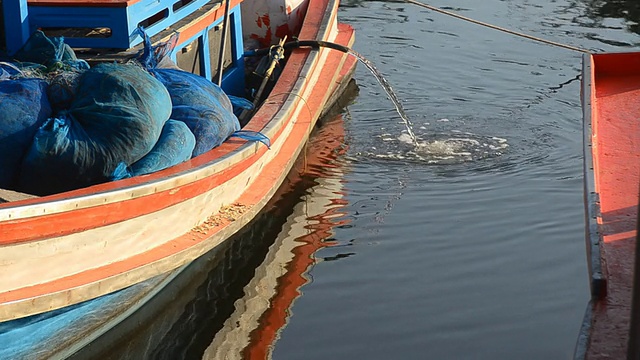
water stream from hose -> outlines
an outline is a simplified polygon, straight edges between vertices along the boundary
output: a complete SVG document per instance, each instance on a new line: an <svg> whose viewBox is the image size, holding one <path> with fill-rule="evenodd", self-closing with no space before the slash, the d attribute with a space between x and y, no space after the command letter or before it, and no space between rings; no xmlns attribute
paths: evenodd
<svg viewBox="0 0 640 360"><path fill-rule="evenodd" d="M354 56L372 73L395 106L397 112L403 121L409 136L416 147L419 147L420 145L412 129L412 124L407 115L401 102L396 95L391 86L376 67L367 58L350 48L348 53Z"/></svg>
<svg viewBox="0 0 640 360"><path fill-rule="evenodd" d="M377 145L371 145L372 151L358 152L362 155L383 159L395 159L405 161L416 161L432 164L447 164L473 161L489 157L500 156L508 146L505 139L477 135L467 132L434 133L424 134L419 138L415 133L413 126L401 102L391 86L374 64L359 53L348 47L335 43L317 40L296 40L279 45L284 49L303 47L311 47L317 49L321 47L329 48L347 53L353 56L368 69L380 85L394 105L406 129L406 133L396 137L389 137L390 134L380 134L377 138L382 142ZM244 56L263 56L268 54L273 48L265 48L246 51ZM448 121L448 119L441 119L440 121Z"/></svg>
<svg viewBox="0 0 640 360"><path fill-rule="evenodd" d="M468 132L454 131L447 133L431 133L418 138L413 129L413 125L406 112L401 102L395 93L392 87L373 63L357 52L349 48L346 52L357 58L374 76L394 105L408 132L397 137L385 133L375 137L376 145L371 145L372 151L359 152L359 155L381 159L408 161L414 161L431 164L452 164L478 160L502 155L508 146L506 139L476 135ZM438 121L450 121L447 119L442 119Z"/></svg>

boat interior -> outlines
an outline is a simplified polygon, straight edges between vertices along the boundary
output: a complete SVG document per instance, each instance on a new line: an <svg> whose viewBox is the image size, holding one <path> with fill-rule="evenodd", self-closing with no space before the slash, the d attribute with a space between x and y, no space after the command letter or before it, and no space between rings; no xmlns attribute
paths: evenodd
<svg viewBox="0 0 640 360"><path fill-rule="evenodd" d="M136 29L143 29L155 47L165 43L172 43L167 55L172 66L204 77L219 84L228 95L247 99L258 107L277 80L278 70L267 73L269 56L253 57L245 61L244 51L268 47L275 44L282 38L293 38L300 29L308 4L308 0L281 0L280 13L274 13L274 5L264 0L231 0L227 9L221 0L160 0L156 1L132 0L86 0L69 2L65 0L20 0L28 5L28 21L21 24L8 24L16 12L24 15L24 9L0 6L0 50L10 53L20 48L36 27L50 37L63 37L65 43L72 47L78 58L87 61L91 66L103 62L126 62L139 56L144 49L143 33L136 33ZM0 189L0 203L30 199L37 196L10 189ZM242 127L252 115L251 111L237 112ZM279 68L283 68L289 53L280 60ZM265 87L264 92L258 90L261 86ZM219 76L220 68L224 76Z"/></svg>
<svg viewBox="0 0 640 360"><path fill-rule="evenodd" d="M585 56L585 75L583 91L585 118L585 199L587 203L587 237L588 260L590 265L593 311L591 326L591 337L598 340L590 342L590 352L610 351L613 343L622 359L625 354L631 304L635 257L630 255L636 251L636 226L638 210L638 194L640 179L640 95L640 53L614 53L610 54L596 54Z"/></svg>

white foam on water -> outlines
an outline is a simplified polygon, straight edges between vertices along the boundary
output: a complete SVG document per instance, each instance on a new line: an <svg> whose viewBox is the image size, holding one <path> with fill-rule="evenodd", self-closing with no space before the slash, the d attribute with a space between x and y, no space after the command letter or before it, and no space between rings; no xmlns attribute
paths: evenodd
<svg viewBox="0 0 640 360"><path fill-rule="evenodd" d="M416 149L418 152L431 154L432 155L454 155L460 148L459 144L450 142L446 140L435 140L435 141L419 143Z"/></svg>
<svg viewBox="0 0 640 360"><path fill-rule="evenodd" d="M480 144L480 142L478 140L469 138L450 138L446 140L452 142L467 142L471 144L472 145L479 146Z"/></svg>
<svg viewBox="0 0 640 360"><path fill-rule="evenodd" d="M402 134L398 136L397 140L401 142L413 145L414 144L413 140L410 135L406 133L402 133Z"/></svg>
<svg viewBox="0 0 640 360"><path fill-rule="evenodd" d="M360 154L370 157L388 160L419 162L425 164L457 164L501 156L509 146L507 139L491 136L482 136L458 130L453 130L447 134L422 134L414 140L406 130L394 135L387 132L374 136L379 143L371 144L368 151Z"/></svg>

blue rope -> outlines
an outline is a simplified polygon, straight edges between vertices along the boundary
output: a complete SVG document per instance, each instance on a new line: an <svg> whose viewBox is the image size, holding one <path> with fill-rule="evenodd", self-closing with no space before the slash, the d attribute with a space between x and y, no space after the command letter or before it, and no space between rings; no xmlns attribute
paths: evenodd
<svg viewBox="0 0 640 360"><path fill-rule="evenodd" d="M270 140L268 137L263 134L259 132L246 130L238 130L231 135L231 137L235 137L247 140L248 141L258 141L262 143L270 149L270 144L271 146Z"/></svg>

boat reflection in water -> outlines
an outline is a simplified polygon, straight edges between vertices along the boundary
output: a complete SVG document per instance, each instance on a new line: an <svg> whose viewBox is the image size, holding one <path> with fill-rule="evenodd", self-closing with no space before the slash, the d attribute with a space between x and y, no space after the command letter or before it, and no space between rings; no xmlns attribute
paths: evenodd
<svg viewBox="0 0 640 360"><path fill-rule="evenodd" d="M87 346L73 355L74 359L96 358L105 359L213 359L268 358L280 331L287 323L291 305L301 293L300 288L309 281L305 274L316 261L313 255L318 249L331 245L332 229L347 222L340 210L347 202L343 200L342 185L343 166L340 159L346 150L342 115L328 114L289 176L274 198L246 230L186 267L165 287L146 304ZM351 100L358 91L355 83L351 83L349 92Z"/></svg>

